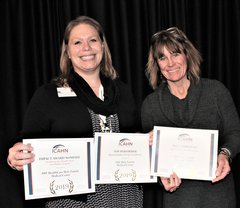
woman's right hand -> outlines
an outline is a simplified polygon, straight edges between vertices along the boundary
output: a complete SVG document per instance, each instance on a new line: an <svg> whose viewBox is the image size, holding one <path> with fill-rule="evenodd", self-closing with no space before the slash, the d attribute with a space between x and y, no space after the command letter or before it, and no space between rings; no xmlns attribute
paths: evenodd
<svg viewBox="0 0 240 208"><path fill-rule="evenodd" d="M164 177L160 177L162 183L166 191L172 192L176 191L179 187L181 183L181 178L180 178L175 174L177 173L173 173L169 178Z"/></svg>
<svg viewBox="0 0 240 208"><path fill-rule="evenodd" d="M33 151L33 147L29 144L28 145L21 143L23 142L18 142L20 143L16 143L13 147L12 146L9 150L8 158L7 159L8 165L12 168L16 170L21 171L23 170L23 165L25 165L33 162L34 161L34 157L35 155L31 152Z"/></svg>

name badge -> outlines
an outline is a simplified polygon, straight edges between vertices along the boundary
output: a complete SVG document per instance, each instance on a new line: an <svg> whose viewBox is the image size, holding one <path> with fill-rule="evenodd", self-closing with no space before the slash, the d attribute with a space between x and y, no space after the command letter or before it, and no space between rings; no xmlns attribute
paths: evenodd
<svg viewBox="0 0 240 208"><path fill-rule="evenodd" d="M73 90L69 87L58 87L57 90L58 97L76 97L77 96Z"/></svg>

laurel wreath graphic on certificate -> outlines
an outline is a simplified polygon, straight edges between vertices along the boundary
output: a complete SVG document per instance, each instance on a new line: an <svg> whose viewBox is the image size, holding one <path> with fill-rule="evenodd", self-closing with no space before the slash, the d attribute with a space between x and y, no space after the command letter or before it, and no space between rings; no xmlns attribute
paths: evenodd
<svg viewBox="0 0 240 208"><path fill-rule="evenodd" d="M120 178L127 178L131 177L132 181L135 181L136 179L136 171L132 169L130 170L133 172L129 173L119 173L120 169L119 168L116 172L115 170L115 175L114 173L115 179L116 181L120 181Z"/></svg>
<svg viewBox="0 0 240 208"><path fill-rule="evenodd" d="M58 189L65 188L63 187L68 188L69 186L68 192L71 193L73 191L74 185L72 181L68 179L69 184L57 185L55 185L55 180L51 182L49 188L50 188L50 192L53 194L56 194L56 190Z"/></svg>

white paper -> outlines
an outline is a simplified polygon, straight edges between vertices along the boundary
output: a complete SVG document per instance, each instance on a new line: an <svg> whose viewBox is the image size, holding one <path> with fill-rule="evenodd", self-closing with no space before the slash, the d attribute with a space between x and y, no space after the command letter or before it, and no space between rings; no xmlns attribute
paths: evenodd
<svg viewBox="0 0 240 208"><path fill-rule="evenodd" d="M167 127L155 126L153 134L153 146L152 157L151 174L155 176L159 176L168 177L174 172L181 178L190 179L207 180L211 180L215 178L215 173L217 166L218 142L218 131L216 130L195 129Z"/></svg>
<svg viewBox="0 0 240 208"><path fill-rule="evenodd" d="M157 182L157 178L150 176L150 155L149 136L148 134L128 133L95 133L96 159L96 183L100 184L117 183L138 183Z"/></svg>
<svg viewBox="0 0 240 208"><path fill-rule="evenodd" d="M24 166L25 199L32 199L70 195L94 192L95 188L94 145L94 138L55 138L53 139L24 139L23 144L30 144L34 148L35 160L33 163Z"/></svg>

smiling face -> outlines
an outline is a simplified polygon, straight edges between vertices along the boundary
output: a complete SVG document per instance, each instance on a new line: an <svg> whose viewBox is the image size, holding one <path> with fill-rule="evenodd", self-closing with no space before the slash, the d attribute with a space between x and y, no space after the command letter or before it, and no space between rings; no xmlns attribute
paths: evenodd
<svg viewBox="0 0 240 208"><path fill-rule="evenodd" d="M182 53L177 52L173 52L169 51L166 47L164 47L162 53L162 54L158 59L157 61L161 71L162 75L166 78L167 82L177 82L187 80L187 75L186 73L187 69L187 65L186 56Z"/></svg>
<svg viewBox="0 0 240 208"><path fill-rule="evenodd" d="M68 55L71 60L74 71L81 75L95 73L99 73L100 69L100 65L103 55L103 51L102 42L98 34L98 33L94 27L88 24L83 23L83 24L78 25L73 28L70 34L68 44Z"/></svg>

